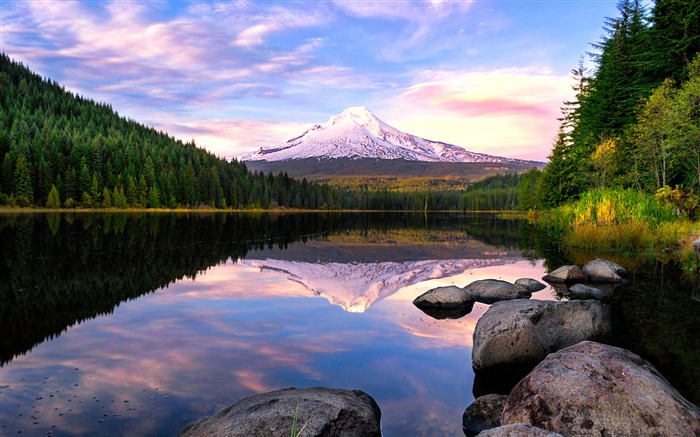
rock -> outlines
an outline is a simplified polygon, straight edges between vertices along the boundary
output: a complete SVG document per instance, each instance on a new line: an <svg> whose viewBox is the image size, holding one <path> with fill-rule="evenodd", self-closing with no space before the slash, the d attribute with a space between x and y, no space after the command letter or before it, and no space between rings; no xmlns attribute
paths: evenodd
<svg viewBox="0 0 700 437"><path fill-rule="evenodd" d="M297 431L304 427L303 436L381 436L380 425L380 410L373 398L361 391L317 387L304 389L289 388L246 398L212 416L203 418L190 424L179 433L178 437L192 437L199 436L216 437L257 436L261 437L290 435L295 414L298 409Z"/></svg>
<svg viewBox="0 0 700 437"><path fill-rule="evenodd" d="M550 355L516 386L508 397L502 418L504 424L525 423L569 436L630 436L634 435L657 436L700 436L700 409L683 398L658 372L652 365L630 351L589 341L585 341Z"/></svg>
<svg viewBox="0 0 700 437"><path fill-rule="evenodd" d="M513 424L502 426L481 432L477 437L563 437L562 435L554 432L544 430L525 424Z"/></svg>
<svg viewBox="0 0 700 437"><path fill-rule="evenodd" d="M536 292L544 289L547 286L534 279L530 278L521 278L515 281L515 285L520 285L524 287L531 292Z"/></svg>
<svg viewBox="0 0 700 437"><path fill-rule="evenodd" d="M506 281L494 279L487 279L483 280L478 280L471 283L463 288L472 296L475 301L490 304L500 301L518 299L527 299L531 297L531 292L523 286L510 283Z"/></svg>
<svg viewBox="0 0 700 437"><path fill-rule="evenodd" d="M477 322L473 336L472 363L474 368L481 371L512 367L532 368L548 354L584 340L595 340L604 338L611 333L611 312L610 307L596 300L562 301L516 300L494 303Z"/></svg>
<svg viewBox="0 0 700 437"><path fill-rule="evenodd" d="M501 426L501 417L507 396L495 394L489 394L476 399L468 406L463 414L463 428L464 434L468 437L472 437L485 430Z"/></svg>
<svg viewBox="0 0 700 437"><path fill-rule="evenodd" d="M596 259L589 262L583 267L582 271L587 280L591 282L598 282L621 283L628 282L620 275L626 275L626 271L624 268L613 262L601 259Z"/></svg>
<svg viewBox="0 0 700 437"><path fill-rule="evenodd" d="M462 308L473 305L474 300L470 294L462 288L455 286L446 286L432 289L426 292L414 299L413 304L420 308L451 309Z"/></svg>
<svg viewBox="0 0 700 437"><path fill-rule="evenodd" d="M696 257L700 259L700 238L699 238L693 242L692 245L694 252Z"/></svg>
<svg viewBox="0 0 700 437"><path fill-rule="evenodd" d="M582 270L577 266L562 266L543 277L543 280L550 283L576 282L580 282L586 280Z"/></svg>
<svg viewBox="0 0 700 437"><path fill-rule="evenodd" d="M573 285L569 289L569 294L575 297L580 298L599 298L604 297L607 293L601 289L593 287L578 283Z"/></svg>

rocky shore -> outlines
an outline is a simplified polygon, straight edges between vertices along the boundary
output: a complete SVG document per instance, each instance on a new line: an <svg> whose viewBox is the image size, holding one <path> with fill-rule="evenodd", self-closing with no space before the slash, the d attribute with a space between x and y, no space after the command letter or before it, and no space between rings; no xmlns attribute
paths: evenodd
<svg viewBox="0 0 700 437"><path fill-rule="evenodd" d="M521 278L514 283L493 279L475 281L464 287L450 286L431 289L417 297L413 303L428 315L437 318L458 318L470 313L476 301L491 305L478 321L473 334L472 362L475 372L474 393L482 392L465 410L461 421L465 436L495 437L508 436L630 436L635 435L700 436L700 408L689 402L648 362L630 351L605 344L612 331L611 308L601 300L618 284L625 283L626 270L611 261L596 259L583 266L562 266L542 278L558 292L574 300L544 301L530 299L532 293L545 288L545 284L530 278ZM308 389L285 389L246 398L214 415L196 421L181 431L180 437L213 436L380 436L380 408L371 396L361 391L317 387ZM700 241L693 247L700 252ZM293 425L299 434L291 433Z"/></svg>
<svg viewBox="0 0 700 437"><path fill-rule="evenodd" d="M558 291L565 290L569 296L591 299L556 302L522 301L502 302L492 305L478 322L474 332L472 360L476 372L524 372L525 376L505 395L490 394L478 397L463 413L463 429L466 436L630 436L635 435L700 436L700 409L682 397L651 364L632 352L604 344L612 329L609 307L598 300L613 288L609 285L625 282L626 271L615 263L598 259L583 266L564 266L543 277Z"/></svg>

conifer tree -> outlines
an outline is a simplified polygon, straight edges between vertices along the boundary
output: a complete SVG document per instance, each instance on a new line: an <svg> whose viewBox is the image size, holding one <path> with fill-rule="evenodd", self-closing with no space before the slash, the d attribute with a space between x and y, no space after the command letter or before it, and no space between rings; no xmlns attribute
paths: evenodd
<svg viewBox="0 0 700 437"><path fill-rule="evenodd" d="M52 185L51 189L49 193L47 201L45 206L52 209L56 209L61 207L61 203L60 196L58 190L55 185Z"/></svg>
<svg viewBox="0 0 700 437"><path fill-rule="evenodd" d="M34 197L30 170L25 156L23 154L18 157L15 165L14 178L14 192L18 205L23 206L28 206L34 203Z"/></svg>

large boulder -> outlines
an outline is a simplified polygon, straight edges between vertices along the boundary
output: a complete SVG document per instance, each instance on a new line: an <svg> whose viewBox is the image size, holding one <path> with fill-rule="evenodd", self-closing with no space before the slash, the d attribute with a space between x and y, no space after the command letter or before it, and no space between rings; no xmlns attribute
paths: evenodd
<svg viewBox="0 0 700 437"><path fill-rule="evenodd" d="M550 283L578 282L584 281L585 277L582 270L578 266L572 265L563 266L551 272L543 277L543 280Z"/></svg>
<svg viewBox="0 0 700 437"><path fill-rule="evenodd" d="M507 397L506 395L490 394L476 399L468 406L463 414L463 432L468 437L472 437L485 430L497 427L501 425L501 417Z"/></svg>
<svg viewBox="0 0 700 437"><path fill-rule="evenodd" d="M585 341L550 355L517 385L509 395L502 417L503 424L525 423L569 436L631 436L635 435L656 436L700 436L700 409L683 398L658 372L652 365L630 351L593 342Z"/></svg>
<svg viewBox="0 0 700 437"><path fill-rule="evenodd" d="M433 309L455 309L469 307L473 306L474 301L473 297L466 291L462 288L455 286L444 286L435 288L428 291L414 299L413 304L422 309L426 308Z"/></svg>
<svg viewBox="0 0 700 437"><path fill-rule="evenodd" d="M472 296L475 301L490 304L500 301L518 299L527 299L531 297L531 292L526 287L501 280L493 279L476 280L463 288Z"/></svg>
<svg viewBox="0 0 700 437"><path fill-rule="evenodd" d="M361 391L317 387L304 389L289 388L246 398L212 416L206 417L190 424L179 433L178 437L254 437L287 436L291 434L295 416L297 416L296 427L297 432L303 427L304 437L317 436L381 436L380 425L380 410L373 398Z"/></svg>
<svg viewBox="0 0 700 437"><path fill-rule="evenodd" d="M494 303L478 321L473 334L472 363L475 370L497 370L501 368L532 368L550 353L572 345L584 340L594 340L606 338L611 333L611 308L597 300L564 301L514 300Z"/></svg>
<svg viewBox="0 0 700 437"><path fill-rule="evenodd" d="M480 432L477 437L563 437L561 434L548 431L525 424L513 424L509 425L506 425Z"/></svg>
<svg viewBox="0 0 700 437"><path fill-rule="evenodd" d="M538 281L534 279L530 278L521 278L513 282L517 285L523 286L531 292L536 292L545 289L547 286Z"/></svg>
<svg viewBox="0 0 700 437"><path fill-rule="evenodd" d="M616 263L598 258L589 262L583 267L582 271L587 281L594 282L623 283L628 282L621 276L626 274L626 270Z"/></svg>

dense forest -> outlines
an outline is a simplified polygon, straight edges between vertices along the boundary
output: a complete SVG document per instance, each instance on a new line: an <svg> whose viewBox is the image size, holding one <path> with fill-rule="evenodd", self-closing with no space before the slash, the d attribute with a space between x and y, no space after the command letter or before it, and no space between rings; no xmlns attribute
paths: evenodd
<svg viewBox="0 0 700 437"><path fill-rule="evenodd" d="M422 190L401 190L375 189L367 184L350 189L294 179L281 172L275 174L249 170L243 162L223 160L190 142L183 142L158 131L122 117L107 104L98 103L67 91L58 83L41 77L5 55L0 55L0 205L60 208L168 208L273 209L278 208L370 210L487 210L514 209L518 204L517 175L503 175L464 190L430 186Z"/></svg>
<svg viewBox="0 0 700 437"><path fill-rule="evenodd" d="M323 185L294 180L283 174L274 176L248 171L244 164L219 158L190 142L184 143L156 130L119 116L111 107L73 94L49 79L45 80L3 54L0 61L0 155L2 162L0 186L0 204L25 206L74 207L156 208L160 207L267 208L278 206L319 209L345 206L354 207L354 197Z"/></svg>
<svg viewBox="0 0 700 437"><path fill-rule="evenodd" d="M629 188L653 193L664 187L673 187L679 196L691 196L700 189L700 38L700 0L657 0L649 10L639 0L622 0L618 5L619 17L607 19L604 26L605 34L599 42L592 44L593 50L588 54L596 66L589 72L583 59L574 71L576 98L564 104L560 130L537 190L537 204L548 208L579 198L582 193L595 188Z"/></svg>

